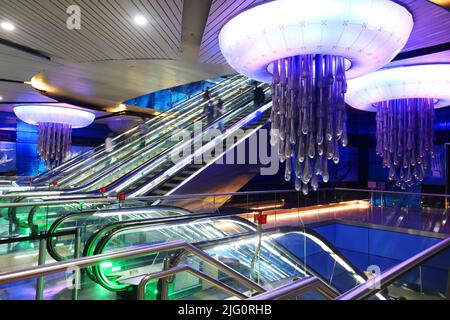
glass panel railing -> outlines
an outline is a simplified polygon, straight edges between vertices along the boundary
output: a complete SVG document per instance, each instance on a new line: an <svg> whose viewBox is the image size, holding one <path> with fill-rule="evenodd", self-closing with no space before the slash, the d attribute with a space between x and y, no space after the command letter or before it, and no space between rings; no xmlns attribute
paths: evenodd
<svg viewBox="0 0 450 320"><path fill-rule="evenodd" d="M391 300L448 300L450 297L450 285L449 281L450 261L450 249L448 249L443 252L431 258L397 279L391 284L380 292Z"/></svg>
<svg viewBox="0 0 450 320"><path fill-rule="evenodd" d="M67 230L71 230L76 228L80 228L81 234L81 251L85 251L85 245L94 234L103 228L108 227L108 230L118 226L132 223L136 223L140 221L157 220L161 218L176 217L189 215L191 213L180 208L155 206L156 207L124 208L113 210L109 209L70 213L61 217L52 224L48 231L51 234L56 234ZM54 259L58 261L66 260L71 258L70 252L74 246L74 241L73 237L65 236L55 237L50 238L48 248L49 252Z"/></svg>
<svg viewBox="0 0 450 320"><path fill-rule="evenodd" d="M323 195L323 198L333 199L339 201L363 200L371 204L365 212L353 217L353 220L400 228L418 230L426 232L445 234L450 234L450 228L449 219L450 210L446 209L446 203L450 197L446 195L408 192L391 190L366 190L342 188L320 191Z"/></svg>

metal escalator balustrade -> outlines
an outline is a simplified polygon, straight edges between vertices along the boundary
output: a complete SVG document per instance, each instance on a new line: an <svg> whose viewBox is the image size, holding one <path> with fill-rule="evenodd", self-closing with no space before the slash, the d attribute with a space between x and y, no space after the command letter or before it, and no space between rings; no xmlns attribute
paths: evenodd
<svg viewBox="0 0 450 320"><path fill-rule="evenodd" d="M104 145L101 145L84 153L53 169L33 179L34 183L41 184L56 178L62 173L66 172L70 172L85 164L85 161L91 161L92 159L105 154L105 149ZM167 118L172 118L174 112L181 112L191 107L196 101L200 101L202 97L201 92L188 100L180 103L170 110L162 113L146 122L146 126L154 125L156 123ZM137 127L136 127L112 139L116 146L123 146L138 129ZM237 75L225 80L211 88L212 94L217 90L223 90L224 86L232 84L243 79L242 76Z"/></svg>
<svg viewBox="0 0 450 320"><path fill-rule="evenodd" d="M121 192L128 193L127 187L130 186L132 187L135 182L142 179L142 177L147 177L153 171L162 171L165 166L170 166L170 158L173 153L185 147L186 143L176 141L172 141L173 145L172 147L164 151L160 156L128 173L127 175L122 177L117 181L112 184L107 186L108 190L114 190L114 192ZM235 117L239 117L245 110L238 101L245 103L251 100L251 95L249 94L242 97L238 97L236 101L232 100L229 104L232 106L225 115L217 119L214 119L212 123L208 123L208 121L202 123L202 126L207 125L202 131L206 131L216 126L221 121L230 121ZM191 132L197 128L195 124L186 130L182 131L184 135L187 132ZM247 108L250 106L247 103Z"/></svg>
<svg viewBox="0 0 450 320"><path fill-rule="evenodd" d="M203 248L213 255L226 256L237 259L248 271L251 267L251 260L255 252L255 247L258 237L255 233L256 227L246 221L233 219L217 218L216 224L211 221L201 221L175 224L168 226L166 221L163 225L152 226L144 222L140 225L119 227L115 230L107 229L104 237L94 245L96 249L92 252L92 246L89 254L101 254L108 250L116 250L116 248L123 248L124 244L114 240L120 238L123 242L127 237L136 240L137 234L143 233L147 236L151 235L150 240L145 240L139 237L139 241L166 241L177 239L185 239ZM264 276L266 285L277 280L294 276L304 276L308 274L321 275L300 262L296 263L285 259L292 254L282 248L276 239L284 235L278 232L271 235L262 237L261 264L264 269ZM121 279L127 278L127 267L122 266L120 272L108 274L108 270L97 268L92 272L102 285L115 290L124 290L127 286L118 285L115 280L111 281L110 276L114 279L120 275ZM355 277L359 274L350 267L351 263L333 251L322 241L316 240L322 249L326 249L326 253L332 255L334 259L348 271L350 276ZM221 230L227 225L235 224L245 226L245 230L236 230L234 235L213 233ZM213 247L215 242L244 234L248 234L247 239L227 240L227 244L218 244ZM132 269L142 264L148 266L149 262L137 261L129 261ZM206 247L201 243L195 241L197 237L202 237L213 243L206 243ZM308 233L296 232L290 232L293 234L311 237ZM150 262L153 266L161 264L161 260ZM334 285L331 281L321 276L324 282ZM284 264L283 271L276 266L280 263ZM148 269L147 272L154 271L154 269ZM158 236L155 232L162 233ZM189 228L194 229L193 233ZM286 269L288 265L290 269Z"/></svg>
<svg viewBox="0 0 450 320"><path fill-rule="evenodd" d="M90 190L94 189L95 190L101 187L103 184L98 179L93 181L98 184L94 185L90 184L89 183L88 188L90 185L90 189L83 188L79 188L70 190L65 190L51 191L47 193L50 195L56 197L60 196L60 195L68 192L71 193L80 192L84 190ZM243 84L248 80L245 79L238 79L237 84L226 91L228 92L237 93L235 89ZM22 193L20 194L26 196L27 194L31 196L39 195L40 196L45 196L46 192L42 191L43 192ZM201 107L196 107L195 113L199 115L204 113L202 107L205 102L199 106ZM111 170L106 174L105 174L103 178L111 177L111 173L117 173L116 170ZM142 154L138 157L134 157L134 159L141 159ZM243 94L239 90L238 96ZM244 91L244 94L248 94L249 91ZM133 160L133 157L129 157L128 160ZM94 193L99 193L98 191ZM190 119L186 118L188 120Z"/></svg>
<svg viewBox="0 0 450 320"><path fill-rule="evenodd" d="M175 241L175 242L153 245L125 251L116 252L111 254L107 254L99 256L76 259L71 261L60 262L26 269L16 272L12 272L4 274L0 274L0 286L11 283L15 283L26 280L43 277L65 272L68 270L80 269L94 266L100 264L110 263L110 261L120 261L124 259L140 257L160 252L165 252L167 253L180 251L186 251L191 253L210 263L243 285L256 291L261 293L266 291L262 287L248 279L225 264L213 258L205 252L184 241Z"/></svg>
<svg viewBox="0 0 450 320"><path fill-rule="evenodd" d="M139 170L141 165L148 161L147 153L144 148L144 152L140 151L139 156L134 157L130 157L128 163L121 164L120 167L124 167L129 171L126 175L121 177L117 167L112 169L104 175L83 187L69 190L62 190L62 192L70 192L68 193L91 190L96 190L109 181L102 181L105 179L114 180L116 176L123 180L127 179L130 176L134 175L135 170ZM155 148L150 147L148 152L151 152L150 157L150 161L156 155L158 155L168 148L172 148L176 142L168 138L172 136L170 133L166 136L161 138ZM186 117L185 122L187 126L179 128L179 130L194 130L196 126L191 124L191 119L187 118ZM198 119L203 123L208 125L202 108L196 111ZM249 92L246 91L243 98L241 93L235 98L231 100L230 104L235 102L233 100L248 100L250 96ZM106 189L111 190L112 186L107 184ZM134 165L129 168L130 163ZM158 148L164 149L161 152Z"/></svg>
<svg viewBox="0 0 450 320"><path fill-rule="evenodd" d="M154 125L149 127L146 134L138 137L135 141L130 141L120 148L115 148L115 150L106 156L111 161L105 161L101 158L90 165L91 169L85 173L79 174L79 172L75 172L61 180L59 184L63 187L76 187L83 183L91 181L103 173L107 172L117 174L121 164L134 159L143 158L146 154L146 150L150 150L149 146L156 145L157 143L166 141L175 130L179 130L191 122L200 121L203 117L203 108L206 102L201 102L196 105L190 106L185 110L178 111L176 115L165 120L158 121ZM223 87L215 94L224 99L233 99L237 92L236 88L244 84L246 80L244 79ZM139 153L139 158L135 154L137 150Z"/></svg>
<svg viewBox="0 0 450 320"><path fill-rule="evenodd" d="M129 223L138 223L139 221L158 220L158 218L172 218L186 216L193 213L181 208L165 206L153 206L155 207L129 208L113 210L97 210L85 212L77 212L67 214L57 219L48 230L48 233L55 234L66 230L70 230L74 228L81 228L81 250L84 251L85 247L92 235L107 227L113 227L120 223L122 225ZM72 238L68 237L54 237L49 240L47 247L49 254L57 261L67 260L71 258L69 253L73 249L74 243Z"/></svg>
<svg viewBox="0 0 450 320"><path fill-rule="evenodd" d="M197 176L204 170L221 158L227 151L234 148L247 139L248 137L262 128L268 119L268 114L265 115L257 122L250 126L246 126L245 129L252 130L229 147L227 138L224 139L223 144L222 152L217 153L215 148L210 155L214 158L212 160L201 165L192 164L173 175L150 192L147 191L145 194L151 196L170 195L176 193L175 192Z"/></svg>
<svg viewBox="0 0 450 320"><path fill-rule="evenodd" d="M442 276L435 276L433 270L429 271L437 281L442 282L447 285L442 296L438 298L434 295L433 299L442 299L448 300L450 293L448 289L450 284L450 280L448 276L450 269L450 236L401 263L374 277L368 281L339 296L336 300L362 300L378 298L383 294L390 294L391 289L393 291L392 285L397 281L401 281L403 277L407 276L417 268L419 269L413 279L419 283L419 287L414 289L405 287L403 294L412 296L412 300L424 299L425 295L424 290L424 271L425 267L435 269L438 265L442 267ZM418 297L414 295L414 291L417 291ZM407 300L403 295L403 299Z"/></svg>
<svg viewBox="0 0 450 320"><path fill-rule="evenodd" d="M236 146L262 127L267 121L269 116L267 111L271 108L270 102L256 111L252 110L254 104L251 102L242 110L238 110L231 116L238 116L235 123L231 122L227 129L218 137L205 143L203 135L199 137L195 137L187 141L183 142L163 158L159 160L157 166L164 162L167 163L168 170L158 172L152 179L141 180L140 185L133 186L133 189L125 189L122 185L114 191L128 193L132 197L137 197L145 195L150 195L153 190L164 182L171 183L167 180L173 177L183 169L188 168L185 173L191 178L216 161L228 150ZM223 144L227 142L227 138L232 137L236 131L247 127L252 131L231 146L227 145L222 148L223 152L217 155L214 153L218 144ZM180 153L181 151L198 145L199 140L203 147L194 150L191 154L177 163L173 164L172 159L173 155ZM215 158L201 165L192 164L192 160L201 156L210 150L214 150L211 155ZM257 123L247 126L250 121L261 114L263 115ZM189 180L185 180L176 182L178 189ZM167 192L156 192L152 195L171 194ZM135 181L127 181L124 186L130 185ZM141 175L145 176L148 174L145 170Z"/></svg>

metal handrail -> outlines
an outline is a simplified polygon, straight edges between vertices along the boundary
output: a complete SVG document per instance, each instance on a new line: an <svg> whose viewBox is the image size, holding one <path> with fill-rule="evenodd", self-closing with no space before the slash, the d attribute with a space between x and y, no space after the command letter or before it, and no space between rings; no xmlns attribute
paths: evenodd
<svg viewBox="0 0 450 320"><path fill-rule="evenodd" d="M37 177L43 177L48 174L53 172L57 174L66 167L70 167L73 163L84 159L89 155L101 150L104 146L104 144L96 147L83 153L67 162ZM200 92L189 99L181 102L177 104L172 108L162 113L158 116L154 118L147 121L147 124L158 119L163 117L171 112L176 108L180 108L184 105L189 103L189 101L194 101L201 97L202 93ZM239 80L240 75L235 75L228 78L223 81L216 84L213 88L220 88L223 84L228 82L233 83L233 81ZM113 141L116 141L121 138L137 130L138 129L134 128L114 138Z"/></svg>
<svg viewBox="0 0 450 320"><path fill-rule="evenodd" d="M287 190L275 190L259 191L241 192L219 193L190 194L176 195L147 196L130 198L130 200L141 201L168 200L209 197L215 196L219 197L226 196L256 195L278 193L302 193L293 189L289 189ZM117 198L113 197L93 197L92 194L88 194L86 198L82 198L82 194L66 195L69 198L78 200L45 200L33 202L7 203L0 203L0 208L19 207L46 205L55 205L69 203L77 203L82 200L82 201L87 203L91 201L96 202L106 202L117 201ZM413 193L409 192L389 191L385 190L369 189L334 188L322 188L317 191L345 191L375 193L406 195L431 196L440 197L450 197L450 194ZM17 197L17 194L8 194L6 195L2 195L1 198L10 198ZM35 192L33 196L38 197L42 195L46 195L45 192ZM55 195L59 194L59 191L52 191Z"/></svg>
<svg viewBox="0 0 450 320"><path fill-rule="evenodd" d="M191 163L186 161L191 160L197 156L197 151L183 159L182 164L186 163L186 165L180 165L180 163L176 164L154 176L149 184L154 184L150 187L148 187L149 183L145 183L133 191L132 195L139 194L143 194L148 193L157 188L162 182L166 181L165 179L173 176L179 172L189 164ZM234 128L241 128L247 124L247 119L250 115L243 118L235 123L231 126L219 137L214 139L203 145L200 151L213 149L217 145L223 143L232 133ZM186 142L184 142L177 148L182 151L183 147L190 145L193 141L195 143L195 139L191 139ZM267 107L271 105L271 101L253 113L251 114L255 114L263 109L267 112ZM170 153L167 155L161 157L163 158L170 157ZM167 171L171 172L171 174L167 176ZM201 155L207 151L204 151L200 153ZM159 178L160 180L159 182L155 183ZM205 133L208 129L204 129ZM210 126L211 129L214 126Z"/></svg>
<svg viewBox="0 0 450 320"><path fill-rule="evenodd" d="M264 194L283 193L302 193L294 189L290 189L288 190L277 190L259 191L241 192L219 193L192 194L174 195L149 196L137 197L129 198L129 200L137 201L141 201L168 200L179 200L193 198L211 197L215 196L219 197L228 196L260 195ZM88 195L91 197L84 198L72 196L68 195L69 199L65 200L45 200L33 202L7 203L0 203L0 208L18 207L22 207L44 205L55 205L69 203L79 203L79 201L88 202L88 201L99 202L104 202L117 201L117 197L92 197L92 195ZM17 195L13 196L17 198ZM77 199L75 200L69 200L71 199ZM2 198L5 196L1 196Z"/></svg>
<svg viewBox="0 0 450 320"><path fill-rule="evenodd" d="M199 105L191 109L192 113L191 118L197 118L197 120L185 121L181 128L177 123L176 119L171 120L163 125L168 125L170 124L177 127L177 130L183 130L191 126L193 122L198 121L198 119L202 119L206 117L200 113L203 112L202 108L202 104ZM110 168L106 168L100 176L90 180L90 182L84 183L82 186L65 191L83 190L88 188L102 179L111 175L111 173L115 171ZM156 148L156 149L162 144L168 140L173 133L174 132L169 132L164 135L158 138L149 145L145 147L145 149L136 150L135 152L139 152L140 154L144 151L147 152ZM128 154L120 161L123 162L114 169L117 169L126 166L137 158L132 154ZM77 174L73 173L65 177L61 182L65 182ZM230 103L231 103L238 99L242 99L242 95L238 95L230 99ZM234 87L230 85L230 89L227 89L226 93L230 95ZM140 138L131 143L138 146ZM98 159L92 164L94 165L103 161L102 159ZM128 148L130 146L125 145L120 150ZM149 132L145 135L152 135L152 132ZM238 82L237 85L241 84L244 81ZM247 90L246 94L251 92ZM116 149L114 152L118 152Z"/></svg>
<svg viewBox="0 0 450 320"><path fill-rule="evenodd" d="M314 276L309 277L305 278L275 289L271 291L255 296L247 300L286 300L290 298L298 296L308 291L315 290L319 291L322 294L329 300L333 300L336 298L336 294L325 285L321 280Z"/></svg>
<svg viewBox="0 0 450 320"><path fill-rule="evenodd" d="M371 279L337 298L337 300L361 300L366 299L376 294L416 267L450 247L450 236L444 240L436 244L390 269L378 276Z"/></svg>
<svg viewBox="0 0 450 320"><path fill-rule="evenodd" d="M405 192L389 190L377 189L363 189L345 188L335 187L337 188L321 189L318 191L328 191L326 190L333 191L333 190L340 191L362 192L373 193L393 194L402 195L408 195L423 196L442 197L446 198L450 197L450 194L443 194L423 193Z"/></svg>
<svg viewBox="0 0 450 320"><path fill-rule="evenodd" d="M125 179L134 175L139 175L142 170L153 165L157 160L161 161L160 158L165 158L170 154L170 150L175 149L179 145L175 143L175 145L155 156L151 159L147 161L123 176L112 182L108 185L108 189L114 188L122 183ZM88 186L97 183L99 179L100 179L111 174L107 173L98 178L95 179L83 186L75 188L51 191L45 190L47 191L31 192L21 192L8 195L8 197L27 196L25 197L42 196L51 195L56 197L57 196L74 193L74 191L79 190L83 190ZM241 109L237 108L229 114L226 114L214 120L215 122L211 124L203 130L207 130L213 127L218 122L222 119L229 117L236 114ZM232 101L239 99L243 100L241 96L238 96L234 98L233 97ZM92 192L92 190L89 194L94 195L99 193L99 191ZM250 90L245 93L250 94Z"/></svg>
<svg viewBox="0 0 450 320"><path fill-rule="evenodd" d="M143 256L158 252L182 250L190 252L216 267L249 288L261 293L266 291L265 289L229 267L223 263L215 259L205 252L185 241L175 241L166 243L147 246L140 248L105 254L68 261L59 262L26 269L3 274L0 274L0 285L3 285L30 279L43 277L54 274L63 272L77 268L84 268L96 265L103 262L110 261L115 261Z"/></svg>
<svg viewBox="0 0 450 320"><path fill-rule="evenodd" d="M157 280L168 277L176 275L180 273L187 272L194 276L198 277L200 279L208 282L219 289L230 295L235 296L243 300L249 297L243 294L229 286L214 278L200 271L185 265L172 268L166 271L163 271L149 275L145 276L140 282L138 286L138 300L145 300L145 289L147 285L150 281Z"/></svg>

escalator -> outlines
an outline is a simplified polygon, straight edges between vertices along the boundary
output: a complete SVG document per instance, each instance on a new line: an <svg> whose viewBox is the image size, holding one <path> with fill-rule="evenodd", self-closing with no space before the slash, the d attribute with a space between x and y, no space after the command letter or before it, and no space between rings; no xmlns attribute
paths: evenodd
<svg viewBox="0 0 450 320"><path fill-rule="evenodd" d="M62 218L51 227L52 232L58 232L74 226L75 220L78 227L85 229L83 233L83 255L88 256L112 252L152 244L181 240L185 240L223 261L233 268L251 279L256 279L269 290L286 283L310 275L316 276L331 288L336 294L343 293L364 282L366 277L330 243L318 234L309 229L287 228L269 231L259 234L255 225L244 219L230 216L211 218L204 214L194 214L176 209L155 206L151 209L159 212L158 216L153 215L150 219L133 220L128 217L118 222L118 212L111 212L102 216L100 211L98 214L84 217L74 214ZM115 292L127 291L140 275L159 271L165 256L156 254L150 257L144 257L123 261L118 265L113 263L88 269L90 278L104 287ZM49 251L56 260L69 259L73 244L68 237L57 239L49 243ZM175 216L162 213L166 210L177 212ZM259 264L252 264L258 250ZM299 252L297 248L305 248L305 252ZM256 265L263 269L254 271ZM257 250L259 240L261 240L261 247Z"/></svg>
<svg viewBox="0 0 450 320"><path fill-rule="evenodd" d="M49 179L44 177L50 176L52 181L57 181L59 189L71 188L70 192L80 192L89 191L107 184L112 179L121 175L122 170L130 171L130 161L134 167L145 161L146 157L164 150L163 142L175 130L183 129L192 122L202 119L203 108L205 103L200 95L188 103L174 108L147 122L145 126L147 131L143 133L134 128L127 133L118 137L114 151L110 153L105 152L104 147L100 146L97 151L92 154L88 152L91 156L87 160L84 154L78 161L70 161L70 165L63 165L64 170L58 169L53 170L53 174L48 173L35 178L35 183L42 182L49 183ZM247 79L237 75L230 80L226 80L213 91L213 95L232 100L241 93L238 89L245 85Z"/></svg>
<svg viewBox="0 0 450 320"><path fill-rule="evenodd" d="M84 189L74 188L66 190L53 190L49 191L39 190L7 194L2 197L2 202L17 203L41 202L52 200L61 201L60 209L56 207L35 206L19 209L12 207L2 216L10 220L18 227L28 229L34 234L46 228L37 228L35 221L45 220L47 226L66 209L70 211L74 209L72 205L66 206L62 202L67 201L71 203L78 201L84 208L74 210L79 211L88 209L107 208L114 208L115 200L109 205L103 203L99 205L92 200L96 198L102 199L109 195L114 200L116 192L129 193L129 198L141 195L156 194L170 194L175 184L182 185L212 163L205 163L198 165L187 162L173 165L170 159L170 152L179 147L182 143L168 141L167 136L152 139L152 142L146 146L150 153L140 152L145 156L129 157L126 163L117 165L125 168L116 172L117 166L112 166L113 175L109 172L101 175L103 180L96 180L96 184L89 183L86 187L92 187L96 191L80 192ZM201 120L203 124L203 133L215 128L223 122L223 134L218 140L224 147L226 138L236 130L241 128L257 130L267 121L269 104L258 110L253 110L252 95L250 90L238 90L247 79L238 76L231 84L227 90L236 96L227 103L227 112L221 117L210 123L204 117L202 104L191 108L189 112L195 110L197 119ZM113 190L105 195L98 190L104 181L115 180L114 182L106 186L106 190ZM183 128L178 126L179 130L186 129L192 133L193 125L189 123L192 118L186 118L184 113L184 122L188 126ZM80 157L81 161L72 163L67 170L72 170L89 160ZM192 154L197 153L192 142L191 149ZM215 157L215 145L209 145L214 148L211 155ZM84 175L80 170L79 177ZM39 214L41 218L35 219ZM99 151L100 156L103 151Z"/></svg>
<svg viewBox="0 0 450 320"><path fill-rule="evenodd" d="M153 195L155 196L170 195L175 188L179 188L206 168L211 165L228 151L243 141L243 139L239 140L233 136L238 130L246 130L246 132L254 133L264 126L269 119L271 103L268 103L259 109L255 111L253 103L251 99L247 103L233 111L228 115L223 116L225 129L220 136L216 137L212 140L204 141L200 148L196 149L197 145L197 140L201 140L202 137L190 140L185 142L190 150L189 156L177 163L171 162L171 156L174 153L165 154L160 160L163 166L158 165L157 170L151 173L145 172L144 179L140 179L135 182L128 181L122 185L114 186L116 192L122 192L130 195L130 197L136 197ZM207 159L200 164L195 164L194 159L207 154ZM230 137L235 139L233 146L228 146ZM204 130L204 135L218 123ZM219 118L217 122L223 120ZM164 170L160 169L164 166Z"/></svg>
<svg viewBox="0 0 450 320"><path fill-rule="evenodd" d="M112 193L131 193L131 196L137 196L141 194L148 194L149 180L158 178L156 183L164 190L174 181L166 181L168 177L180 180L180 176L174 178L173 173L180 173L181 177L190 173L194 174L205 167L193 165L182 172L178 172L186 167L177 165L174 172L170 172L170 176L166 176L165 172L174 169L169 159L172 151L182 144L168 141L169 132L158 139L154 139L151 144L145 146L144 152L140 151L139 156L128 156L125 162L117 165L112 165L110 169L84 186L65 190L49 191L47 195L44 191L38 192L26 192L6 195L13 200L23 201L29 199L45 199L45 197L64 198L69 194L80 198L94 196L101 196L100 187L104 187ZM243 93L239 90L239 94L228 102L227 113L210 123L206 120L201 106L194 107L197 118L188 118L184 120L187 126L183 127L177 126L178 130L186 130L190 132L194 130L191 120L201 120L204 132L216 127L221 123L225 125L222 143L224 143L227 132L244 127L257 128L268 119L268 106L262 108L263 115L258 122L248 125L251 119L245 119L250 115L256 117L261 115L253 110L252 95L250 90ZM233 92L247 80L239 79L237 86L232 87ZM83 172L79 172L77 181L85 181ZM71 165L71 170L81 164ZM106 182L116 180L105 186ZM168 183L164 187L161 182ZM191 149L194 153L199 151ZM163 132L169 131L170 127ZM117 170L119 166L122 170ZM64 181L60 184L64 185Z"/></svg>
<svg viewBox="0 0 450 320"><path fill-rule="evenodd" d="M192 108L202 103L202 93L198 93L189 99L177 104L171 109L145 122L145 124L148 129L146 133L145 137L141 137L137 127L125 132L112 140L116 148L121 148L134 140L140 140L141 138L150 138L147 133L153 133L159 123L175 119ZM44 185L55 180L62 180L61 178L79 169L90 166L91 163L98 159L109 156L103 144L72 159L53 169L38 176L33 179L33 184L37 186ZM213 95L219 95L224 91L236 85L242 84L245 78L238 75L226 79L210 88Z"/></svg>

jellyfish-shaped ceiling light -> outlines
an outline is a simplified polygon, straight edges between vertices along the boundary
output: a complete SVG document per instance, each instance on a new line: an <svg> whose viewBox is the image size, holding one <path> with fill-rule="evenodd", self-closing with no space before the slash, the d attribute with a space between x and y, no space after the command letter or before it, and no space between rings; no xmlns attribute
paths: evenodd
<svg viewBox="0 0 450 320"><path fill-rule="evenodd" d="M273 145L277 144L281 161L286 163L286 180L290 181L294 171L296 178L296 188L308 194L310 184L315 191L318 187L318 177L322 176L324 183L329 181L328 160L340 163L339 143L345 147L348 143L346 124L345 95L347 88L347 80L378 70L392 60L406 44L413 27L413 18L405 8L391 1L383 0L279 0L257 6L234 17L222 29L219 36L221 51L230 65L237 71L253 79L272 84L272 97L271 132Z"/></svg>
<svg viewBox="0 0 450 320"><path fill-rule="evenodd" d="M347 101L349 105L360 110L377 112L377 154L383 158L383 166L389 169L389 180L394 181L398 187L405 189L424 179L425 172L429 169L431 159L434 155L434 108L450 106L450 64L430 64L391 68L378 71L350 81L347 96Z"/></svg>
<svg viewBox="0 0 450 320"><path fill-rule="evenodd" d="M70 155L71 149L72 133L72 129L83 128L89 126L96 119L93 113L78 109L71 108L61 105L22 105L14 108L14 112L19 119L29 124L38 126L38 154L40 159L44 162L48 169L56 166L67 160Z"/></svg>

